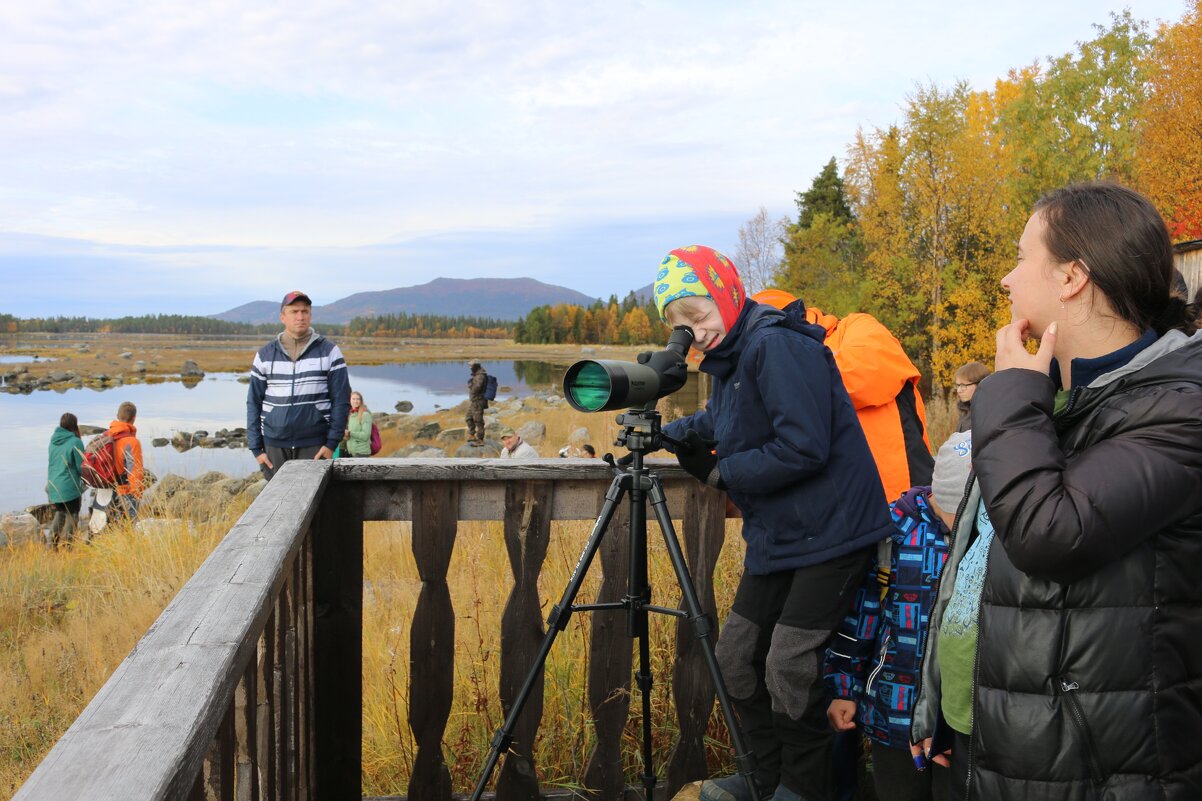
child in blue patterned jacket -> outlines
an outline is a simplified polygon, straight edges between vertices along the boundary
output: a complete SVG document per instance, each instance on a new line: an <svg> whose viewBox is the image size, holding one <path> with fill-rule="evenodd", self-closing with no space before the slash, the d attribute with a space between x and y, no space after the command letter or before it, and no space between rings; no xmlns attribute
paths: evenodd
<svg viewBox="0 0 1202 801"><path fill-rule="evenodd" d="M911 713L927 635L928 615L937 593L939 576L948 554L949 529L967 484L971 461L971 432L955 433L938 451L932 487L913 487L890 505L895 531L883 542L849 614L827 651L824 672L827 689L833 698L827 714L833 729L847 731L858 725L870 741L876 794L883 801L942 798L946 771L929 772L924 757L910 745Z"/></svg>

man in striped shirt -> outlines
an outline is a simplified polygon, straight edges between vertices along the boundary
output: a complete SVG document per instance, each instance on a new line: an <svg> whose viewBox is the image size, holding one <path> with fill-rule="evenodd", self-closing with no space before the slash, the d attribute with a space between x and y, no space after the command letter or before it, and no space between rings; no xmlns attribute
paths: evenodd
<svg viewBox="0 0 1202 801"><path fill-rule="evenodd" d="M253 362L247 400L247 443L268 480L290 459L329 459L342 438L348 420L350 387L346 363L338 346L311 329L312 302L304 292L292 291L282 299L280 318L285 330L258 351Z"/></svg>

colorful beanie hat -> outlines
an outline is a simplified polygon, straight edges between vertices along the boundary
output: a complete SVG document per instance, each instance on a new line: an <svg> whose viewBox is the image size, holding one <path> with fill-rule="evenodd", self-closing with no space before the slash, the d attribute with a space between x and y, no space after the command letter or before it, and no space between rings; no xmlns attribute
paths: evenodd
<svg viewBox="0 0 1202 801"><path fill-rule="evenodd" d="M716 303L727 331L733 327L745 302L744 290L736 268L726 256L709 247L694 245L673 250L662 260L654 285L654 296L656 305L662 319L666 305L682 297L694 296L712 299Z"/></svg>

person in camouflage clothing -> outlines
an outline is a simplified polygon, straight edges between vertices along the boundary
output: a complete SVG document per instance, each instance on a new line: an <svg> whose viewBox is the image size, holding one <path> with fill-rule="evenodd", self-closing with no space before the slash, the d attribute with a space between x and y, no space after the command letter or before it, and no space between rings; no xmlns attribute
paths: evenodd
<svg viewBox="0 0 1202 801"><path fill-rule="evenodd" d="M468 442L472 446L478 447L484 445L484 423L483 416L488 403L485 397L485 391L488 377L480 362L474 360L470 363L471 375L468 382L469 394L469 404L466 416Z"/></svg>

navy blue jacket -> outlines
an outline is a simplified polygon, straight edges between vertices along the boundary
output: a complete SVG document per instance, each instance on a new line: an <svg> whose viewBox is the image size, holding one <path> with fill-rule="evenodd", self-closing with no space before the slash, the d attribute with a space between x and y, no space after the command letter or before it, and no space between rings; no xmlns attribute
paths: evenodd
<svg viewBox="0 0 1202 801"><path fill-rule="evenodd" d="M664 426L664 433L680 440L689 428L717 442L718 467L730 498L743 513L743 536L747 544L745 566L749 574L760 575L822 563L881 541L893 531L878 472L832 355L824 344L825 329L806 322L801 303L787 313L749 300L724 340L704 358L699 368L715 378L707 409Z"/></svg>
<svg viewBox="0 0 1202 801"><path fill-rule="evenodd" d="M247 444L255 457L263 453L266 445L281 448L300 448L324 445L332 450L338 446L346 429L349 412L350 385L345 361L338 347L331 341L314 332L307 347L294 364L278 340L274 339L258 351L253 363L247 399Z"/></svg>

